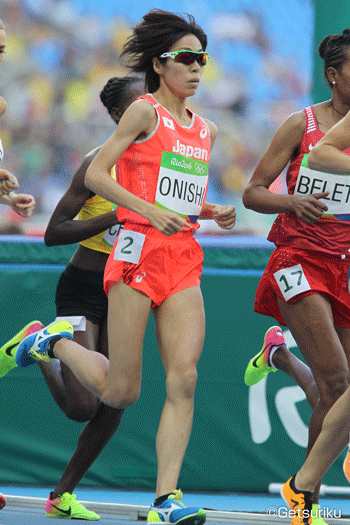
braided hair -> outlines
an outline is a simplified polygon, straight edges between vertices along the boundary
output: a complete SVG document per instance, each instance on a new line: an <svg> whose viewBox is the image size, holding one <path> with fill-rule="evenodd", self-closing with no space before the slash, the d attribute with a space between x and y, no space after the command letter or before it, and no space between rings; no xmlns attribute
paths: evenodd
<svg viewBox="0 0 350 525"><path fill-rule="evenodd" d="M129 98L129 91L132 86L137 83L142 81L141 77L131 76L127 76L123 77L116 77L110 78L103 88L100 94L100 99L105 107L107 108L109 114L111 115L113 108L117 108L123 112L125 104L126 104Z"/></svg>
<svg viewBox="0 0 350 525"><path fill-rule="evenodd" d="M318 50L319 55L324 61L324 74L329 85L332 87L332 85L328 78L327 73L328 68L331 67L340 72L344 63L349 57L346 52L350 49L350 29L344 29L343 34L336 34L325 37L320 44Z"/></svg>

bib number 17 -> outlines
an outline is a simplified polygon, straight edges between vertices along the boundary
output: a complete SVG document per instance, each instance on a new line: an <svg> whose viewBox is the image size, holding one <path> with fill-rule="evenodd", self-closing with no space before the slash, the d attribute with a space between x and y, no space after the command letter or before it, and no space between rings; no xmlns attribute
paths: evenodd
<svg viewBox="0 0 350 525"><path fill-rule="evenodd" d="M287 268L282 269L274 273L274 276L276 281L285 300L287 301L291 298L303 292L310 290L310 286L306 278L301 265L297 263L297 265Z"/></svg>

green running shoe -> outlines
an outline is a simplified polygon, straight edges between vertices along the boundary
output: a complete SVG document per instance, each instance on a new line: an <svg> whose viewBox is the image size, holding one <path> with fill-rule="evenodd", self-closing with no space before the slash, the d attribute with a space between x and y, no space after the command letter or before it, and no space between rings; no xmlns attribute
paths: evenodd
<svg viewBox="0 0 350 525"><path fill-rule="evenodd" d="M10 340L6 343L0 348L0 378L4 377L9 371L17 366L15 359L16 351L21 341L28 336L42 329L44 325L38 321L33 321L28 324L18 333Z"/></svg>
<svg viewBox="0 0 350 525"><path fill-rule="evenodd" d="M286 345L286 341L282 329L278 326L274 326L269 328L265 334L262 350L250 360L245 372L244 381L247 386L252 386L260 381L270 372L278 370L269 365L269 358L271 350L274 346Z"/></svg>
<svg viewBox="0 0 350 525"><path fill-rule="evenodd" d="M327 525L327 524L322 517L322 509L321 511L318 504L313 504L312 507L312 514L311 512L312 518L312 525Z"/></svg>
<svg viewBox="0 0 350 525"><path fill-rule="evenodd" d="M100 516L94 512L87 509L80 503L76 501L76 495L65 492L64 494L54 499L51 499L51 492L46 503L45 508L47 517L59 519L72 519L81 520L96 521L100 519Z"/></svg>

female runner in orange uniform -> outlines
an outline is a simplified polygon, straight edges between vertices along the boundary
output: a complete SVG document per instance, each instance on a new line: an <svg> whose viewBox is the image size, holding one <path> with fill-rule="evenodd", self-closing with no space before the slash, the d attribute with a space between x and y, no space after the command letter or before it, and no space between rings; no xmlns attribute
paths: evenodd
<svg viewBox="0 0 350 525"><path fill-rule="evenodd" d="M199 285L202 269L203 253L193 234L198 218L211 218L224 229L231 229L235 222L234 206L214 205L206 202L210 151L217 134L217 128L213 123L195 114L186 107L186 99L196 93L208 56L206 52L207 37L192 17L185 18L169 12L153 10L144 16L125 45L123 55L130 58L132 71L145 73L148 94L130 105L121 119L117 130L101 148L86 173L85 184L91 190L118 205L118 218L125 223L107 263L105 274L105 289L108 294L108 321L109 361L99 354L88 351L72 342L51 333L55 325L38 333L37 343L42 333L46 342L34 351L29 339L18 349L18 364L26 366L37 359L57 357L69 366L80 382L106 404L121 409L135 403L140 394L143 338L151 308L154 315L159 348L166 375L166 398L156 438L158 466L156 498L148 513L148 523L168 523L199 524L205 522L205 511L197 507L184 507L181 502L182 493L176 487L192 426L197 367L204 341L205 324L203 300ZM110 178L110 170L118 162L117 183ZM69 326L62 330L64 337L69 337Z"/></svg>

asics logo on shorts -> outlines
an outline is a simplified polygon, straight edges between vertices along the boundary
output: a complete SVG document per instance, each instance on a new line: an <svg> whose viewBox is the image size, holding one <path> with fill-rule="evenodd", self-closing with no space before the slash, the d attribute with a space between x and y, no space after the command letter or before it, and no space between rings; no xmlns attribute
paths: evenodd
<svg viewBox="0 0 350 525"><path fill-rule="evenodd" d="M146 275L145 271L144 273L143 271L142 273L136 276L135 281L138 283L140 283L142 280Z"/></svg>

